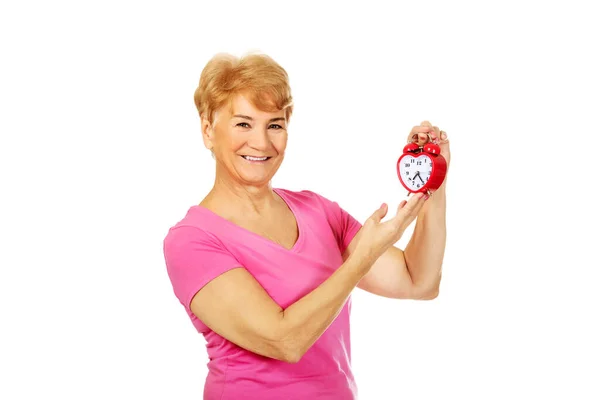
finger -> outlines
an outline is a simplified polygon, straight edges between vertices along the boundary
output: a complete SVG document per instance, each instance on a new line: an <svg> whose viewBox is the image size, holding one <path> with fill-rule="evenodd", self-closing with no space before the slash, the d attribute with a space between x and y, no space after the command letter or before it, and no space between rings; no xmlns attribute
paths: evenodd
<svg viewBox="0 0 600 400"><path fill-rule="evenodd" d="M429 198L429 195L425 193L420 193L420 195L418 199L416 199L409 209L407 209L408 214L412 217L416 217L420 211L421 209Z"/></svg>
<svg viewBox="0 0 600 400"><path fill-rule="evenodd" d="M397 209L397 213L401 211L400 210L407 204L407 201L406 200L402 200Z"/></svg>
<svg viewBox="0 0 600 400"><path fill-rule="evenodd" d="M386 203L383 203L380 207L379 209L378 209L372 214L370 218L377 222L380 222L385 216L387 214L388 208Z"/></svg>
<svg viewBox="0 0 600 400"><path fill-rule="evenodd" d="M431 134L431 139L435 141L436 140L439 138L440 138L440 131L439 127L435 126L433 126L433 132Z"/></svg>
<svg viewBox="0 0 600 400"><path fill-rule="evenodd" d="M423 121L422 123L421 121L421 126L428 127L432 127L432 124L428 121Z"/></svg>
<svg viewBox="0 0 600 400"><path fill-rule="evenodd" d="M410 134L415 135L413 134L421 133L425 133L432 132L432 127L424 126L414 126L411 130Z"/></svg>
<svg viewBox="0 0 600 400"><path fill-rule="evenodd" d="M435 134L435 131L433 127L425 126L414 126L411 131L408 137L408 142L417 142L421 146L425 144L430 140L428 135Z"/></svg>
<svg viewBox="0 0 600 400"><path fill-rule="evenodd" d="M418 212L426 200L426 195L419 192L410 197L404 206L399 209L399 214L410 215L418 213Z"/></svg>

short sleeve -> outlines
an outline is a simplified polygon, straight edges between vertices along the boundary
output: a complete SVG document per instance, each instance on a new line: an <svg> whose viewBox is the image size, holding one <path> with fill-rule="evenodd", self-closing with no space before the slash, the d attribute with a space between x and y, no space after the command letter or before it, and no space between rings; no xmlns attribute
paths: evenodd
<svg viewBox="0 0 600 400"><path fill-rule="evenodd" d="M167 270L175 295L188 311L190 310L190 303L196 293L212 280L227 271L242 266L217 238L201 229L191 226L178 226L170 229L163 242L163 251Z"/></svg>
<svg viewBox="0 0 600 400"><path fill-rule="evenodd" d="M362 224L336 202L316 193L312 192L319 199L325 211L327 218L337 240L340 251L343 253L362 226Z"/></svg>

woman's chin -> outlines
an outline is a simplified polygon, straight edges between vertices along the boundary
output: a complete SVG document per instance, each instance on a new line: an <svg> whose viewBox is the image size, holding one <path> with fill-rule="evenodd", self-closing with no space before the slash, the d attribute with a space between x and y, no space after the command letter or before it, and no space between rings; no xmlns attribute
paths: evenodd
<svg viewBox="0 0 600 400"><path fill-rule="evenodd" d="M274 174L270 173L272 171L264 171L262 172L258 171L238 170L238 175L243 181L247 183L254 184L268 183L271 179Z"/></svg>
<svg viewBox="0 0 600 400"><path fill-rule="evenodd" d="M236 169L239 175L243 180L254 183L269 182L272 177L277 171L279 165L275 165L271 160L261 163L252 163L245 161L247 160L242 159L240 164L238 164Z"/></svg>

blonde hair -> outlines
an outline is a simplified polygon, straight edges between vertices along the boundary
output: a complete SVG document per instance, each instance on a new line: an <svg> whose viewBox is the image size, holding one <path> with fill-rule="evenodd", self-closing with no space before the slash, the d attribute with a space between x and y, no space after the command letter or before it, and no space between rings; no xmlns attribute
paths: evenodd
<svg viewBox="0 0 600 400"><path fill-rule="evenodd" d="M270 112L285 110L285 117L288 122L293 112L293 105L288 75L286 71L270 57L264 54L247 54L239 58L227 53L217 53L207 64L202 71L197 89L194 94L194 101L200 117L205 117L212 125L215 112L226 105L232 113L232 100L237 94L244 94L252 104L261 111Z"/></svg>

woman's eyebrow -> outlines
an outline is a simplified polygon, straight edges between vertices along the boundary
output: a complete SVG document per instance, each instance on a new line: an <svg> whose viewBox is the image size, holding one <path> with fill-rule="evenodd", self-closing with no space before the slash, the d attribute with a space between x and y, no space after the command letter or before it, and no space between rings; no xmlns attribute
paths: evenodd
<svg viewBox="0 0 600 400"><path fill-rule="evenodd" d="M238 114L234 115L233 116L234 119L236 117L246 119L252 121L253 121L253 118L249 116ZM285 118L283 117L276 117L278 118L273 118L269 120L269 122L280 121L285 121Z"/></svg>

